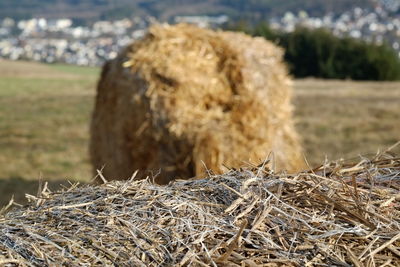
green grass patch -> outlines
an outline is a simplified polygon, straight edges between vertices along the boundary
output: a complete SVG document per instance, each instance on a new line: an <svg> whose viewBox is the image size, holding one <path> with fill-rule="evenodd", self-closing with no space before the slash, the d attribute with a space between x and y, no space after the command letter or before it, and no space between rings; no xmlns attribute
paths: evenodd
<svg viewBox="0 0 400 267"><path fill-rule="evenodd" d="M72 74L81 75L96 76L100 74L101 68L97 67L87 67L71 65L63 64L53 64L49 65L49 67L55 70L63 72Z"/></svg>

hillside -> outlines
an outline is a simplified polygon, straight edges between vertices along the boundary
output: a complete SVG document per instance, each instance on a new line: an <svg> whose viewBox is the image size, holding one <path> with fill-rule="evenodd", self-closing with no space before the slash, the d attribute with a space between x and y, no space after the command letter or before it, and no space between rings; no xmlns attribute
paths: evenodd
<svg viewBox="0 0 400 267"><path fill-rule="evenodd" d="M256 20L265 18L269 16L280 15L288 11L294 11L305 10L313 15L320 15L329 12L339 13L354 6L367 7L372 6L373 0L343 0L339 1L329 0L287 0L283 1L273 0L207 0L203 1L187 0L116 0L109 1L105 0L24 0L17 1L9 0L2 0L0 3L0 18L9 17L18 18L16 19L35 17L56 18L65 17L72 18L85 23L93 20L126 17L133 15L152 15L163 21L167 21L177 15L205 15L226 14L235 19L243 18Z"/></svg>

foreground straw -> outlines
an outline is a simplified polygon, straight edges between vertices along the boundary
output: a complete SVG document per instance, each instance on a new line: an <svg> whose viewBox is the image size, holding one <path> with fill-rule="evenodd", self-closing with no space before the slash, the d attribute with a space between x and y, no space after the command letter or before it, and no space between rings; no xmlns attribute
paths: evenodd
<svg viewBox="0 0 400 267"><path fill-rule="evenodd" d="M73 187L64 192L51 193L46 188L40 198L30 197L33 202L30 206L9 213L0 219L0 265L13 266L88 265L177 266L256 266L260 264L298 266L400 266L400 158L387 154L364 160L355 165L331 163L309 172L300 173L293 176L274 174L261 166L246 170L233 170L223 175L212 176L208 179L175 182L165 187L154 185L147 180L106 183L100 186Z"/></svg>

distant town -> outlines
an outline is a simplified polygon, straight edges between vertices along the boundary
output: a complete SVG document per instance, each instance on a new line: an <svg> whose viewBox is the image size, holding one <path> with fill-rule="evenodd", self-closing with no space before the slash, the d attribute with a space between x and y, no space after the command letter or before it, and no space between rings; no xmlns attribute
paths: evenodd
<svg viewBox="0 0 400 267"><path fill-rule="evenodd" d="M106 61L115 57L122 48L143 36L148 26L158 21L153 17L134 17L112 21L97 21L88 26L80 26L74 25L72 20L64 18L56 19L33 18L28 20L16 20L9 18L0 19L0 58L15 60L29 60L50 63L63 63L86 66L100 66ZM400 1L388 1L386 5L381 5L372 10L356 8L340 14L327 14L322 17L311 17L304 11L296 13L287 12L284 16L272 18L267 22L274 29L290 32L294 31L296 27L301 26L311 28L325 28L331 31L334 35L343 37L347 36L379 44L386 43L392 47L400 55L400 15L390 11L400 7ZM202 27L220 28L230 22L230 18L224 14L219 16L178 16L173 19L175 23L192 23Z"/></svg>

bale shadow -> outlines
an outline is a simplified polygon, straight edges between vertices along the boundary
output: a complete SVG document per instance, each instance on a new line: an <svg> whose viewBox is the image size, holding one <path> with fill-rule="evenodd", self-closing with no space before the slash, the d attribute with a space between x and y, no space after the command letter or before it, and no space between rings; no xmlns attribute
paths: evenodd
<svg viewBox="0 0 400 267"><path fill-rule="evenodd" d="M11 198L14 197L14 202L24 205L28 203L27 199L25 198L25 194L30 194L36 196L38 193L39 184L39 180L26 180L20 177L11 177L9 178L0 178L0 208L8 204ZM68 180L62 179L54 180L48 181L48 188L52 191L60 190L64 186L69 187ZM44 179L43 184L46 182Z"/></svg>

